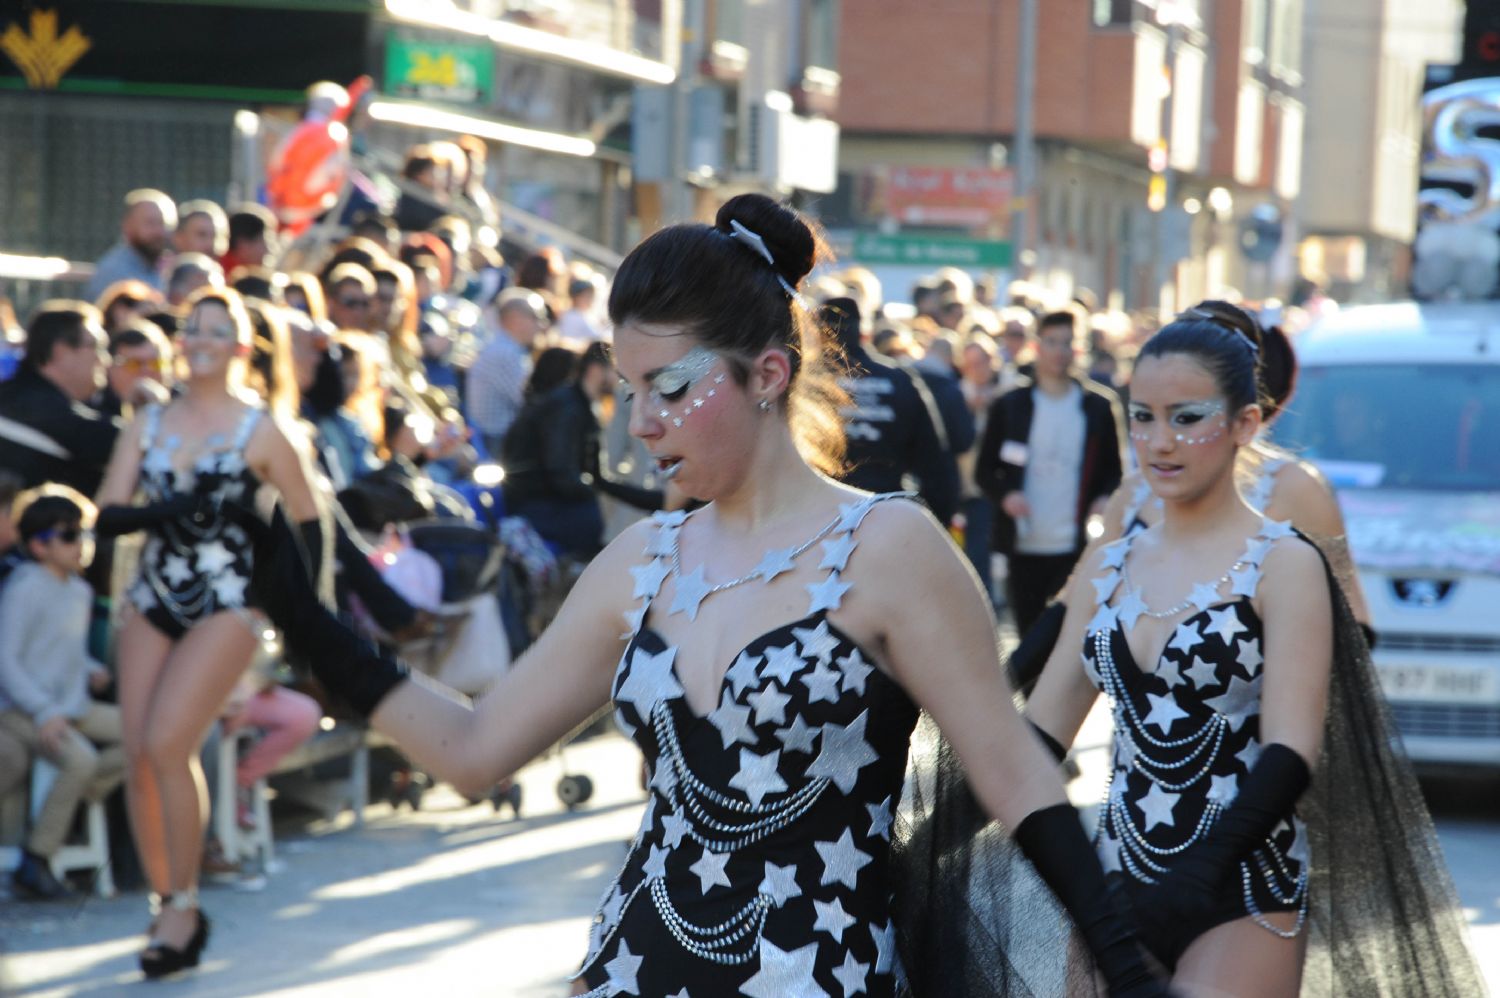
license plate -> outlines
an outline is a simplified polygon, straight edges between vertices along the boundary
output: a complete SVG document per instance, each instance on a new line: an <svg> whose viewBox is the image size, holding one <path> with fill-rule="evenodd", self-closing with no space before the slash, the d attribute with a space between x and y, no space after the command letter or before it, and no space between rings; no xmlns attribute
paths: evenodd
<svg viewBox="0 0 1500 998"><path fill-rule="evenodd" d="M1385 694L1392 700L1455 703L1500 702L1500 670L1483 666L1379 665L1378 671Z"/></svg>

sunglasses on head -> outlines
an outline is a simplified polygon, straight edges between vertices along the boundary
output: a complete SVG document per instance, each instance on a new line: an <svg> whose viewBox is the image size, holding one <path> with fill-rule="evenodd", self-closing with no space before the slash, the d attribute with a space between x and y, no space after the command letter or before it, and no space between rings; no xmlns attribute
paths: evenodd
<svg viewBox="0 0 1500 998"><path fill-rule="evenodd" d="M92 536L92 531L85 530L78 526L50 528L37 534L35 539L45 542L53 540L58 540L65 544L72 544Z"/></svg>

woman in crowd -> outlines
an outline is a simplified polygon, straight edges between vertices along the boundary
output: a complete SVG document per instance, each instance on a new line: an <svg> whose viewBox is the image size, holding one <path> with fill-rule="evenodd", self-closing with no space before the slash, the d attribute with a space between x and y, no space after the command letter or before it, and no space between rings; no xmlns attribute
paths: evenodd
<svg viewBox="0 0 1500 998"><path fill-rule="evenodd" d="M320 550L315 502L300 459L278 423L243 386L252 345L252 326L239 295L233 291L208 289L192 297L179 345L185 371L183 395L165 407L147 406L119 440L100 492L97 531L106 537L145 531L147 536L118 644L120 702L128 761L127 794L135 837L152 891L154 918L151 938L139 961L148 978L196 965L210 928L198 905L197 878L207 801L197 750L229 693L249 663L264 625L247 592L253 559L247 537L222 512L224 503L252 504L263 482L276 490L290 517L309 526L313 550Z"/></svg>
<svg viewBox="0 0 1500 998"><path fill-rule="evenodd" d="M1142 472L1161 508L1158 519L1087 555L1069 585L1062 633L1026 710L1060 760L1101 691L1114 706L1113 778L1102 808L1097 846L1104 867L1132 901L1145 941L1184 995L1296 996L1300 993L1468 994L1478 981L1430 821L1409 770L1396 755L1363 642L1317 548L1289 524L1247 504L1235 481L1240 452L1254 444L1264 416L1256 375L1264 348L1257 326L1219 308L1194 308L1156 334L1141 350L1131 384L1129 431ZM1317 947L1308 981L1303 980L1310 940Z"/></svg>
<svg viewBox="0 0 1500 998"><path fill-rule="evenodd" d="M257 586L268 612L322 680L430 771L480 795L611 699L652 768L651 798L634 847L600 909L575 994L895 994L890 837L913 725L925 708L952 740L987 811L1003 821L1079 927L1113 995L1164 995L1106 890L1101 869L1046 754L1017 715L997 664L996 629L987 601L939 524L904 497L871 495L840 486L822 474L839 466L837 398L797 288L821 253L820 241L799 215L763 197L747 194L725 204L715 225L676 225L645 240L621 265L610 300L618 371L631 392L631 432L647 444L661 474L708 505L695 513L662 514L625 532L586 569L554 623L515 667L472 706L406 681L406 671L305 598L305 575L285 551L285 519L257 530ZM915 921L936 913L905 911Z"/></svg>

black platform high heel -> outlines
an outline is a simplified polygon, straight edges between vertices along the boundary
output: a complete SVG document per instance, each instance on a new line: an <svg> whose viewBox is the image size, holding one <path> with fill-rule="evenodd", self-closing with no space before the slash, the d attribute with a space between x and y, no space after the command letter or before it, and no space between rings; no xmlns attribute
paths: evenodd
<svg viewBox="0 0 1500 998"><path fill-rule="evenodd" d="M197 918L195 930L186 944L180 949L153 939L139 956L139 963L146 980L157 979L198 966L202 952L206 947L210 931L210 920L197 905L197 891L193 890L175 894L162 900L169 906L177 910L195 910Z"/></svg>

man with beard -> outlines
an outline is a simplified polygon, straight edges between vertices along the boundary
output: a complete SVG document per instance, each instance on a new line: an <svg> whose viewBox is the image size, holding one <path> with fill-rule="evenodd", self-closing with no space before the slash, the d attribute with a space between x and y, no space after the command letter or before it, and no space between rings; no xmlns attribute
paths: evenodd
<svg viewBox="0 0 1500 998"><path fill-rule="evenodd" d="M173 200L161 191L150 189L137 189L128 193L124 199L125 209L121 224L121 240L100 258L85 295L88 300L96 300L105 289L119 280L139 279L159 292L165 289L160 266L163 254L167 247L169 233L177 226L177 212Z"/></svg>

